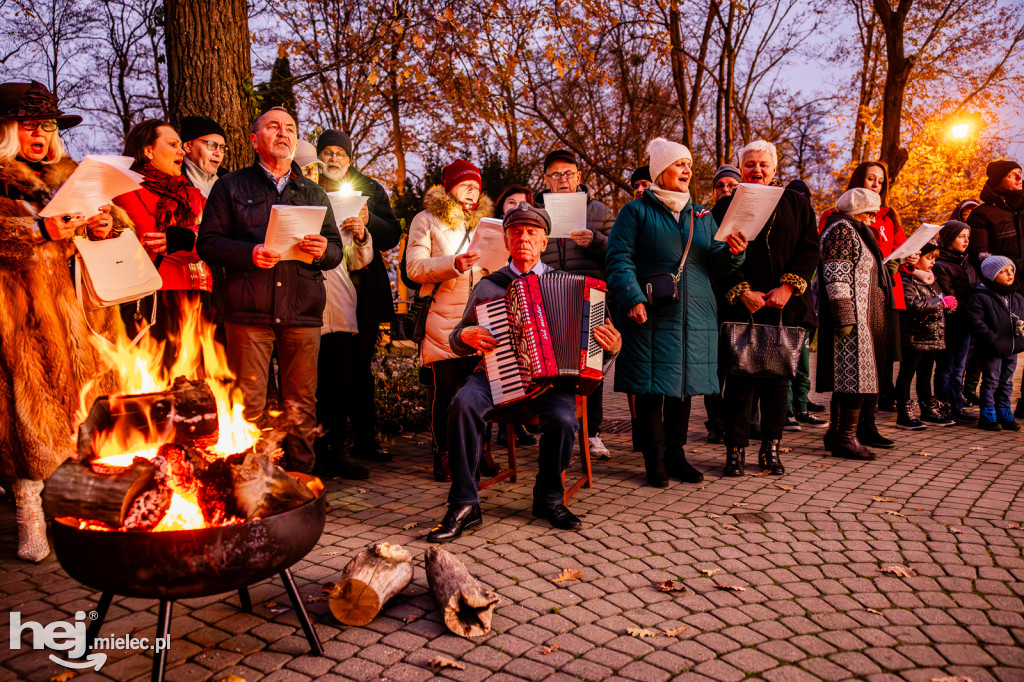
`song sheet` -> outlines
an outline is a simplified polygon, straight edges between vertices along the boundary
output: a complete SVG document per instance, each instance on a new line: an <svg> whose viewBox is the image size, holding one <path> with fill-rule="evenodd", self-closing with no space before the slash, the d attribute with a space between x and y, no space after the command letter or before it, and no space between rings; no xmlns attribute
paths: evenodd
<svg viewBox="0 0 1024 682"><path fill-rule="evenodd" d="M328 192L327 194L330 200L334 214L335 220L339 228L344 220L357 216L367 202L368 197L358 194L350 194L339 192Z"/></svg>
<svg viewBox="0 0 1024 682"><path fill-rule="evenodd" d="M544 207L550 216L552 225L550 238L570 238L571 231L586 230L587 196L585 192L565 193L544 193Z"/></svg>
<svg viewBox="0 0 1024 682"><path fill-rule="evenodd" d="M483 218L475 229L467 250L471 252L475 251L480 254L480 260L474 265L492 273L506 266L510 255L505 246L504 239L503 223L499 220L490 218Z"/></svg>
<svg viewBox="0 0 1024 682"><path fill-rule="evenodd" d="M748 241L753 241L770 218L784 192L784 188L757 184L743 183L737 187L718 231L715 236L716 240L724 241L729 235L743 232Z"/></svg>
<svg viewBox="0 0 1024 682"><path fill-rule="evenodd" d="M940 231L942 226L933 224L924 223L886 258L885 262L895 259L903 259L917 252Z"/></svg>
<svg viewBox="0 0 1024 682"><path fill-rule="evenodd" d="M88 219L99 212L99 207L110 204L114 197L141 189L142 175L129 169L133 162L132 157L90 155L85 157L75 170L61 186L48 204L38 213L43 218L75 214L80 214Z"/></svg>
<svg viewBox="0 0 1024 682"><path fill-rule="evenodd" d="M266 248L280 253L282 260L297 260L311 264L313 256L299 250L298 243L304 239L306 235L320 234L327 208L323 206L307 206L273 205L264 243Z"/></svg>

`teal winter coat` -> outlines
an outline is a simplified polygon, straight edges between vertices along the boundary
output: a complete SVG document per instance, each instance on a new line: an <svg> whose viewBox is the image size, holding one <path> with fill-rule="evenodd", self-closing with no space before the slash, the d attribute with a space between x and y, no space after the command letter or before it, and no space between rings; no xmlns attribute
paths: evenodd
<svg viewBox="0 0 1024 682"><path fill-rule="evenodd" d="M606 272L609 291L617 306L616 322L623 336L623 346L616 362L614 390L639 395L658 395L678 397L719 393L717 376L718 330L716 299L711 284L711 274L723 276L742 263L743 255L731 256L726 243L713 239L717 226L709 211L690 201L676 219L652 192L646 192L642 197L627 204L619 214L611 231L606 260ZM680 303L657 310L647 309L648 320L641 326L625 315L634 305L647 301L638 279L658 273L675 273L678 269L689 234L692 207L696 227L683 275L679 281Z"/></svg>

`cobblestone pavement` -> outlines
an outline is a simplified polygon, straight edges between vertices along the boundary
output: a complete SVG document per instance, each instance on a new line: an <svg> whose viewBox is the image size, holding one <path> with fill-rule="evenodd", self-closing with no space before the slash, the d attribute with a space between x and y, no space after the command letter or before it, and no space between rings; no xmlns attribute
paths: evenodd
<svg viewBox="0 0 1024 682"><path fill-rule="evenodd" d="M447 488L431 480L428 436L408 433L392 446L395 462L375 466L369 482L328 481L329 523L317 548L292 569L303 596L317 596L359 548L378 540L401 543L413 552L416 569L413 584L367 627L340 627L323 602L309 604L327 655L311 658L294 614L267 605L289 603L276 579L252 587L254 613L240 613L236 594L180 601L175 608L167 680L284 679L424 680L437 674L456 679L637 680L920 680L962 675L973 680L1024 680L1024 493L1024 436L962 427L936 428L914 435L892 429L893 415L881 415L882 429L901 444L869 464L828 458L819 450L823 428L805 428L784 438L786 476L723 479L723 448L702 444L704 411L694 409L688 457L707 476L704 484L644 487L641 458L630 450L629 432L606 435L613 459L594 463L595 489L581 491L570 504L586 523L581 533L558 532L530 516L535 448L526 448L520 482L501 484L483 493L484 526L447 546L502 597L489 635L471 641L447 633L429 591L422 565L423 535L441 517ZM36 566L15 559L13 506L0 506L0 608L46 624L95 607L98 595L67 577L53 557ZM102 635L154 637L156 601L118 598L108 616ZM0 679L47 680L63 671L41 650L5 648L0 653ZM150 655L112 651L100 674L81 674L78 679L148 679ZM466 669L432 672L427 661L439 653L460 661ZM608 390L606 418L626 420L625 401ZM685 626L678 636L630 637L629 628L667 630ZM566 567L582 570L582 580L555 584L550 580ZM690 590L663 594L654 587L663 580L681 580ZM911 568L905 578L880 570L894 565ZM9 622L2 623L0 638L9 643Z"/></svg>

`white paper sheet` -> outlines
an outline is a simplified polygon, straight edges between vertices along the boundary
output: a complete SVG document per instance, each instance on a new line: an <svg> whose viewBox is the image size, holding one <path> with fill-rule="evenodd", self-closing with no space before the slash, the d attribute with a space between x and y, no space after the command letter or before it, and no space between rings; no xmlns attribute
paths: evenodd
<svg viewBox="0 0 1024 682"><path fill-rule="evenodd" d="M753 241L770 218L784 192L784 188L757 184L743 183L738 186L734 192L730 205L714 238L722 242L730 235L743 232L748 241Z"/></svg>
<svg viewBox="0 0 1024 682"><path fill-rule="evenodd" d="M334 214L335 220L340 229L341 224L348 218L357 217L359 213L367 202L368 197L357 194L347 194L340 192L329 192L327 194L330 200Z"/></svg>
<svg viewBox="0 0 1024 682"><path fill-rule="evenodd" d="M480 221L475 229L467 250L470 252L474 251L480 253L480 260L474 265L485 270L489 273L493 273L506 265L510 255L505 246L503 224L501 220L485 218Z"/></svg>
<svg viewBox="0 0 1024 682"><path fill-rule="evenodd" d="M933 224L924 223L885 259L885 262L895 259L903 259L917 252L940 231L942 226Z"/></svg>
<svg viewBox="0 0 1024 682"><path fill-rule="evenodd" d="M556 193L550 192L544 194L544 207L551 219L552 226L550 238L570 238L571 231L586 230L587 194L582 192L566 193Z"/></svg>
<svg viewBox="0 0 1024 682"><path fill-rule="evenodd" d="M75 170L60 187L52 199L38 214L42 217L53 217L78 213L88 218L97 214L100 206L110 204L114 197L141 189L142 175L128 169L134 161L131 157L89 155L85 157Z"/></svg>
<svg viewBox="0 0 1024 682"><path fill-rule="evenodd" d="M314 257L298 249L298 243L311 234L320 234L327 208L323 206L305 206L273 205L264 244L266 248L280 253L282 260L298 260L310 264Z"/></svg>

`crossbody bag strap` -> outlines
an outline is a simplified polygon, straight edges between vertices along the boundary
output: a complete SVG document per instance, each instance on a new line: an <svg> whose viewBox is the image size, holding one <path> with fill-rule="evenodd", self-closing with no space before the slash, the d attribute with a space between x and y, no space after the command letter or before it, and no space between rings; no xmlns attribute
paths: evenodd
<svg viewBox="0 0 1024 682"><path fill-rule="evenodd" d="M677 277L682 275L683 269L685 265L692 242L693 233L695 228L694 219L694 213L691 200L691 209L690 213L691 223L686 246L684 252L677 274Z"/></svg>
<svg viewBox="0 0 1024 682"><path fill-rule="evenodd" d="M468 226L462 240L456 250L456 254L468 243L470 230ZM440 286L441 282L437 282L434 286L430 293L424 298L430 299L428 306L433 303L434 297Z"/></svg>

